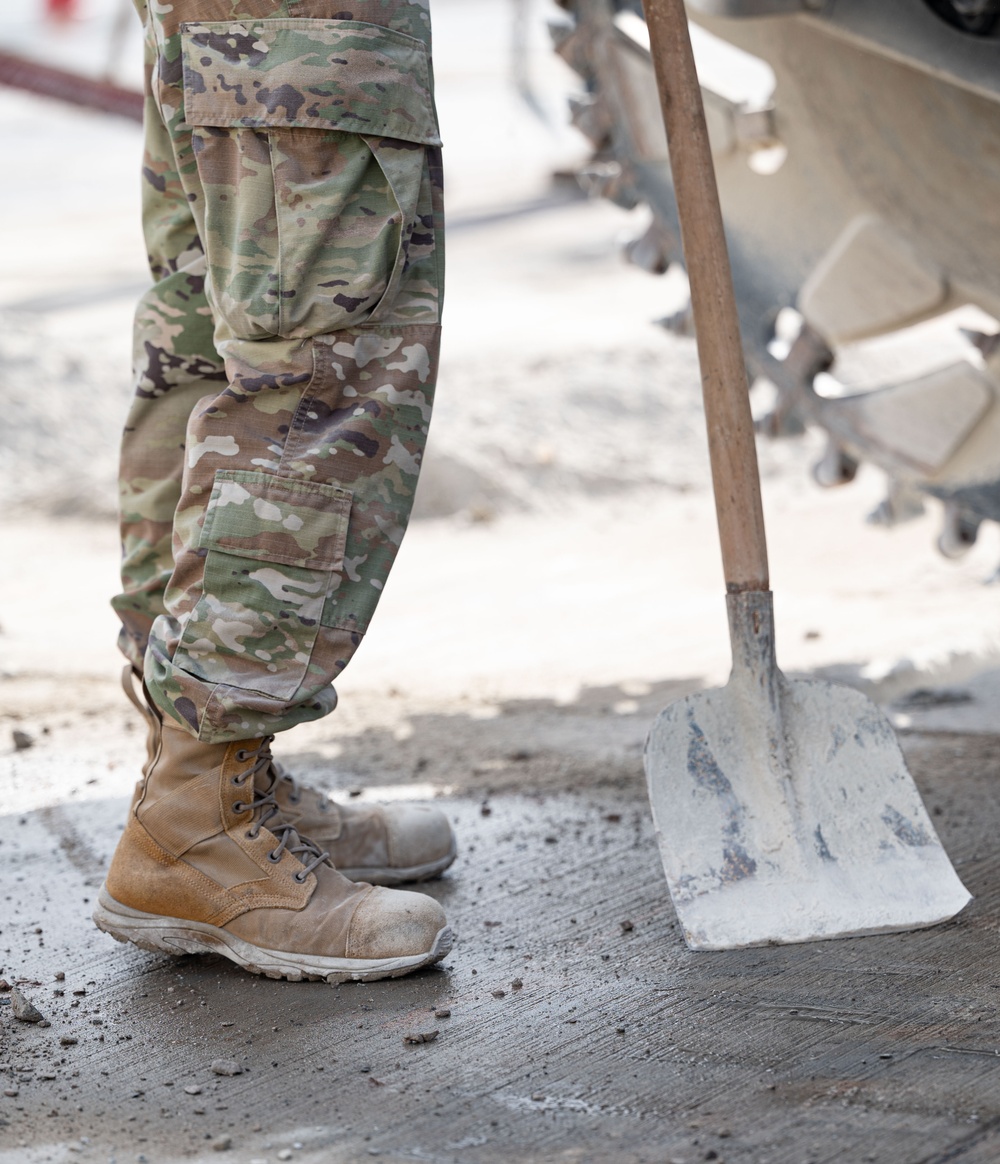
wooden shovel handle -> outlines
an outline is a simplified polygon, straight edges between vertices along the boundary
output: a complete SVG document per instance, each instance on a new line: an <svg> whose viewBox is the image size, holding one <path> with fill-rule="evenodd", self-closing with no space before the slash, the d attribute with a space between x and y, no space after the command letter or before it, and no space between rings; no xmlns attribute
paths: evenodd
<svg viewBox="0 0 1000 1164"><path fill-rule="evenodd" d="M767 554L756 454L746 372L729 261L703 105L692 50L683 0L644 0L652 53L666 131L698 346L713 481L725 579L729 592L769 589Z"/></svg>

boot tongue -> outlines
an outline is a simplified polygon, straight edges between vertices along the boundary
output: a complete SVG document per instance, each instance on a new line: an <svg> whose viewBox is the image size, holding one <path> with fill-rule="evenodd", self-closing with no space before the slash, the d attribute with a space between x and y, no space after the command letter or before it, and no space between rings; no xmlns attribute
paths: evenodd
<svg viewBox="0 0 1000 1164"><path fill-rule="evenodd" d="M261 794L273 793L283 818L292 822L308 836L315 834L326 842L339 837L343 826L340 807L324 793L309 786L301 784L276 761L272 761L267 770L256 776L256 788Z"/></svg>

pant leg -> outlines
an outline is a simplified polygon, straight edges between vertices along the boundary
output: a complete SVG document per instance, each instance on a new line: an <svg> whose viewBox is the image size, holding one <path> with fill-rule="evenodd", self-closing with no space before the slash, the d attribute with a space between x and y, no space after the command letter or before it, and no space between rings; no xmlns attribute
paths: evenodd
<svg viewBox="0 0 1000 1164"><path fill-rule="evenodd" d="M314 0L177 0L151 9L148 20L157 47L156 111L170 140L177 174L207 260L205 290L225 374L189 411L180 484L172 519L172 572L150 632L144 670L151 695L164 712L206 741L253 738L326 713L336 700L331 685L357 648L377 604L409 517L428 425L436 371L443 267L438 139L430 87L428 10L416 0L360 0L351 7Z"/></svg>
<svg viewBox="0 0 1000 1164"><path fill-rule="evenodd" d="M174 513L180 498L186 424L196 402L211 391L218 391L227 384L223 362L213 343L214 322L205 292L206 259L177 165L172 138L160 116L150 84L157 57L155 39L149 35L146 46L146 84L145 145L142 175L143 225L154 284L143 296L136 311L133 348L134 394L122 439L120 469L120 509L122 548L122 592L111 602L122 622L119 644L135 668L141 672L153 619L165 613L164 593L173 570L172 536Z"/></svg>

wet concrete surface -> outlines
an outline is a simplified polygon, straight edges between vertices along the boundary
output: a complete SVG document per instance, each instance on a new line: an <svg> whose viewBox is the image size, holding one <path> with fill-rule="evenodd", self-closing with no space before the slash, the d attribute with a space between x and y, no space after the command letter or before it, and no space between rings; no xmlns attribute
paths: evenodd
<svg viewBox="0 0 1000 1164"><path fill-rule="evenodd" d="M7 810L0 818L0 974L35 1003L50 1026L18 1022L6 993L0 994L0 1162L206 1160L352 1162L374 1158L435 1161L736 1161L802 1164L806 1161L993 1161L1000 1155L1000 1022L995 965L1000 902L995 844L1000 802L995 780L1000 737L948 734L903 736L909 762L949 851L977 900L953 923L918 933L722 954L694 954L684 947L668 900L646 805L638 751L647 711L622 716L604 768L584 762L585 725L600 721L595 696L590 707L534 707L536 738L550 740L543 755L525 744L525 707L440 711L432 723L439 752L415 764L413 734L357 724L332 767L315 739L289 757L300 772L347 795L368 762L382 766L387 796L437 790L463 841L460 859L444 879L424 887L444 904L461 938L441 967L398 980L336 987L270 981L245 974L221 959L160 957L117 944L91 926L89 910L120 827L139 741L124 712L56 720L31 749L3 756ZM218 1076L210 1065L233 1060L241 1073ZM436 1032L435 1040L411 1045L406 1037Z"/></svg>

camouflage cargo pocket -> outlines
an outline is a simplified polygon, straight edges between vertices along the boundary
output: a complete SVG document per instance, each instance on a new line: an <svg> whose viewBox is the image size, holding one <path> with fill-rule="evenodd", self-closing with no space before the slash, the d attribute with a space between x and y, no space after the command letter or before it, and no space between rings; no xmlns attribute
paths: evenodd
<svg viewBox="0 0 1000 1164"><path fill-rule="evenodd" d="M252 471L220 470L216 474L198 545L206 555L203 592L185 628L174 661L177 666L209 682L220 682L289 700L302 684L319 630L325 599L341 581L352 493L338 486L301 482Z"/></svg>
<svg viewBox="0 0 1000 1164"><path fill-rule="evenodd" d="M184 106L204 195L204 236L216 312L237 338L305 338L387 319L405 269L426 170L426 146L440 144L432 95L429 52L422 41L382 26L349 20L271 19L255 21L182 24Z"/></svg>

